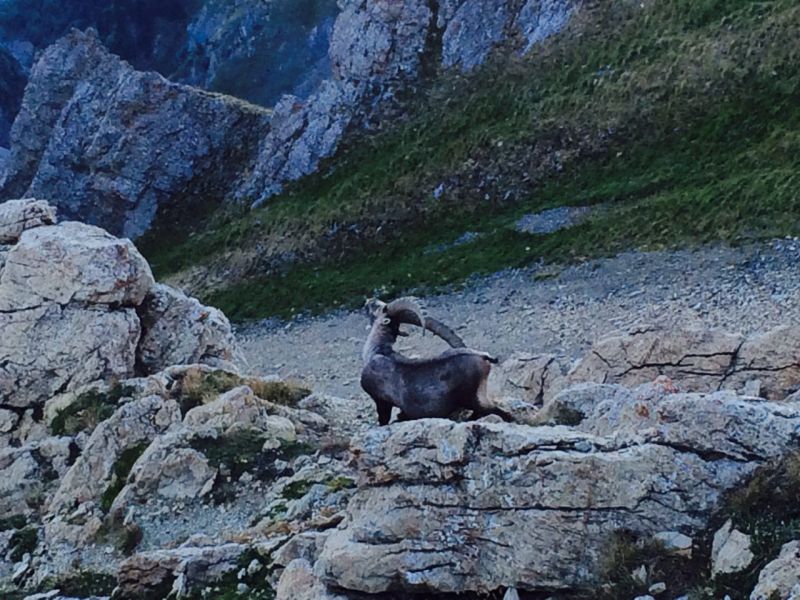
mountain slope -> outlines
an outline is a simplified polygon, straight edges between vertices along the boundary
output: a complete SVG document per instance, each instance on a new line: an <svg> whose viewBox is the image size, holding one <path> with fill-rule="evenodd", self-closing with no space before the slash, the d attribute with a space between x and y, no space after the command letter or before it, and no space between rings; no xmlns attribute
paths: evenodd
<svg viewBox="0 0 800 600"><path fill-rule="evenodd" d="M649 248L798 234L800 227L797 156L800 149L800 41L800 7L793 1L673 0L662 3L587 3L561 34L523 58L499 56L468 76L448 72L406 102L403 121L349 143L318 174L302 180L265 207L242 216L222 214L180 244L146 243L145 249L158 272L216 302L237 318L251 318L354 303L372 293L394 294L462 282L468 276L541 260L573 260L634 247ZM605 208L574 228L546 235L518 233L512 226L522 214L560 205L601 205ZM451 245L466 232L474 233L466 243Z"/></svg>

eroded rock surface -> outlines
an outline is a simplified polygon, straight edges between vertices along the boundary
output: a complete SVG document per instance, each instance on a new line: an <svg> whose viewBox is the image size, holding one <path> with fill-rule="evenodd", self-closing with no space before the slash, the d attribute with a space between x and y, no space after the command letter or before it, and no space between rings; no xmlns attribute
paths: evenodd
<svg viewBox="0 0 800 600"><path fill-rule="evenodd" d="M53 208L37 199L0 204L0 214L8 216L8 237L19 237L13 245L3 246L0 282L0 404L22 409L39 406L58 394L75 391L96 381L120 380L156 372L171 364L204 362L223 365L234 356L234 340L228 320L220 312L165 286L155 286L149 265L130 241L116 238L96 227L76 222L48 224L55 219Z"/></svg>
<svg viewBox="0 0 800 600"><path fill-rule="evenodd" d="M54 224L56 220L55 210L47 202L24 199L6 201L0 205L0 244L8 244L16 242L24 231L38 226Z"/></svg>
<svg viewBox="0 0 800 600"><path fill-rule="evenodd" d="M597 343L592 350L569 374L569 382L595 381L606 383L618 383L629 386L651 381L663 375L677 382L681 389L696 391L713 391L719 389L732 389L773 400L782 400L800 387L800 328L795 325L787 325L769 332L748 337L711 330L667 330L655 328L644 328L625 335L608 338Z"/></svg>
<svg viewBox="0 0 800 600"><path fill-rule="evenodd" d="M631 402L620 402L599 387L597 403L578 431L565 428L437 421L407 423L372 431L356 441L353 450L360 476L359 488L350 505L347 526L331 534L315 570L329 584L369 593L405 589L444 592L493 590L526 581L526 589L563 589L593 583L611 535L619 529L650 536L663 531L701 531L724 493L740 483L758 465L785 452L795 443L800 420L797 406L748 400L725 393L710 396L671 394L668 390L651 388L649 404L636 402L642 392L631 392Z"/></svg>
<svg viewBox="0 0 800 600"><path fill-rule="evenodd" d="M789 600L797 600L800 596L800 542L794 541L783 545L779 557L764 567L760 574L758 583L750 596L750 600L770 600L777 597Z"/></svg>
<svg viewBox="0 0 800 600"><path fill-rule="evenodd" d="M104 48L92 30L85 33L74 31L46 50L33 68L20 112L11 131L11 154L1 186L3 197L39 196L55 201L63 217L77 219L104 227L113 233L135 238L150 228L159 210L173 208L190 209L197 193L222 197L237 173L229 166L246 157L255 146L259 135L268 129L269 112L237 100L169 82L158 74L138 72Z"/></svg>

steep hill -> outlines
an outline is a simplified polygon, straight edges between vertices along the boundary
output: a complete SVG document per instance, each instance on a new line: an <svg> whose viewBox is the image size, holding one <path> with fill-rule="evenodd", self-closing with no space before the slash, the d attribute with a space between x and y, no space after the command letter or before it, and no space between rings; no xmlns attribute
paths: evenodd
<svg viewBox="0 0 800 600"><path fill-rule="evenodd" d="M571 261L632 248L660 248L718 240L734 242L800 233L798 161L800 146L800 41L800 6L790 0L759 2L743 0L671 0L660 2L584 2L562 31L521 57L501 47L486 64L467 73L446 68L412 89L377 126L378 131L349 139L316 175L304 178L259 209L242 215L222 212L180 243L152 238L143 245L157 272L217 303L237 318L251 318L355 303L365 295L430 289L461 282L471 275L540 261ZM602 206L579 225L551 233L527 233L514 226L523 215L560 206Z"/></svg>

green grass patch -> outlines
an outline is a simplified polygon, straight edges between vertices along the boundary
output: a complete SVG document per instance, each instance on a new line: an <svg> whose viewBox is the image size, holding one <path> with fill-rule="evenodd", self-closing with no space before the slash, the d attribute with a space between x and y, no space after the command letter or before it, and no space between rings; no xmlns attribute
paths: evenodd
<svg viewBox="0 0 800 600"><path fill-rule="evenodd" d="M4 531L21 529L25 527L27 523L26 517L22 515L12 515L14 516L6 517L0 519L0 532Z"/></svg>
<svg viewBox="0 0 800 600"><path fill-rule="evenodd" d="M101 422L111 417L118 407L120 399L130 396L133 391L129 388L118 383L106 391L93 389L81 394L68 406L57 412L50 425L52 433L57 436L66 435L74 435L85 430L91 431Z"/></svg>
<svg viewBox="0 0 800 600"><path fill-rule="evenodd" d="M25 554L32 554L38 544L38 529L34 526L29 526L18 530L13 533L9 541L9 547L11 548L10 557L13 562L18 562L22 560Z"/></svg>
<svg viewBox="0 0 800 600"><path fill-rule="evenodd" d="M647 4L596 3L566 32L523 59L495 60L468 76L450 74L429 85L409 106L409 119L385 132L352 140L317 173L296 183L262 209L243 214L221 213L183 240L152 240L144 249L159 277L200 264L214 272L229 271L230 255L251 256L253 264L223 289L204 290L204 298L238 320L313 312L358 305L365 296L437 291L462 284L470 278L537 262L568 263L636 248L659 249L721 241L734 242L800 234L800 43L800 7L792 0L672 0ZM548 235L521 235L511 227L519 216L559 205L599 205L608 207L578 226ZM457 240L466 230L480 234L477 240L432 254L426 250ZM441 184L443 191L438 200L433 193Z"/></svg>
<svg viewBox="0 0 800 600"><path fill-rule="evenodd" d="M101 498L100 506L104 512L108 512L116 498L123 488L134 465L150 444L149 442L144 442L123 451L115 464L111 482L106 489Z"/></svg>
<svg viewBox="0 0 800 600"><path fill-rule="evenodd" d="M177 389L178 402L184 415L191 409L214 401L221 395L240 386L249 386L257 397L267 401L286 406L293 406L310 394L311 390L301 385L290 382L278 381L267 381L257 378L245 378L235 374L223 371L214 371L206 372L200 369L194 369L186 372L181 380Z"/></svg>

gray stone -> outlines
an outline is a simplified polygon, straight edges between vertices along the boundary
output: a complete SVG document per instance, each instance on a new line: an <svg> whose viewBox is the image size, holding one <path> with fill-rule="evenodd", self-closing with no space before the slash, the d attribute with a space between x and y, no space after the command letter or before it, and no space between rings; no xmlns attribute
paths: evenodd
<svg viewBox="0 0 800 600"><path fill-rule="evenodd" d="M96 227L75 222L65 222L56 226L40 227L25 232L8 254L0 283L0 311L33 309L50 302L64 306L71 303L113 305L127 307L135 307L141 304L154 282L149 265L129 240L119 239Z"/></svg>
<svg viewBox="0 0 800 600"><path fill-rule="evenodd" d="M22 199L20 200L10 200L0 204L0 244L6 244L15 243L25 230L45 225L53 225L56 221L55 210L46 201L31 199Z"/></svg>
<svg viewBox="0 0 800 600"><path fill-rule="evenodd" d="M751 402L726 392L709 396L654 393L647 413L636 406L640 392L631 393L632 401L615 411L602 402L581 424L584 433L558 426L533 428L511 424L460 423L438 420L416 421L373 430L355 440L352 449L359 475L359 487L350 502L345 526L331 533L314 570L328 584L367 593L377 593L416 589L422 585L438 594L492 589L525 581L532 591L564 589L593 584L612 534L621 528L648 539L661 531L703 531L725 493L737 486L759 466L789 451L800 422L800 410L783 403ZM649 426L657 418L660 426Z"/></svg>
<svg viewBox="0 0 800 600"><path fill-rule="evenodd" d="M223 313L216 308L205 306L198 301L169 286L158 284L151 289L139 311L142 324L142 337L138 346L137 355L139 363L150 373L158 372L170 366L201 363L230 368L235 352L235 342L230 323Z"/></svg>
<svg viewBox="0 0 800 600"><path fill-rule="evenodd" d="M800 541L794 541L784 545L778 557L764 567L759 576L758 582L750 596L750 600L771 600L776 597L785 598L789 600L800 598Z"/></svg>
<svg viewBox="0 0 800 600"><path fill-rule="evenodd" d="M771 400L781 400L800 386L800 326L788 325L766 333L747 337L712 330L692 329L663 329L652 327L643 327L628 334L604 339L597 343L592 350L568 375L569 382L586 382L617 383L629 386L652 381L661 376L669 377L681 389L694 392L713 391L721 388L744 391L751 380L758 379L762 396Z"/></svg>
<svg viewBox="0 0 800 600"><path fill-rule="evenodd" d="M20 111L11 132L11 154L1 190L5 197L33 196L51 198L63 216L99 225L114 233L134 238L150 228L159 210L191 210L196 196L223 198L237 174L230 164L247 160L255 149L259 135L268 130L268 111L231 98L172 83L157 74L136 72L131 66L105 50L95 33L73 31L45 51L33 69Z"/></svg>
<svg viewBox="0 0 800 600"><path fill-rule="evenodd" d="M747 568L752 562L755 557L751 549L751 537L733 528L732 520L728 520L715 534L713 540L711 562L711 569L712 577L719 575L739 572Z"/></svg>

